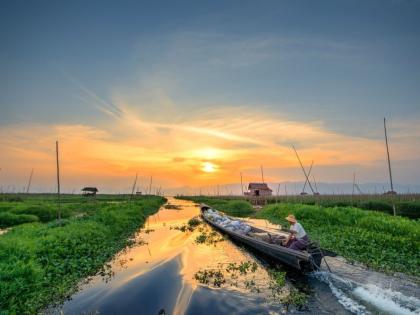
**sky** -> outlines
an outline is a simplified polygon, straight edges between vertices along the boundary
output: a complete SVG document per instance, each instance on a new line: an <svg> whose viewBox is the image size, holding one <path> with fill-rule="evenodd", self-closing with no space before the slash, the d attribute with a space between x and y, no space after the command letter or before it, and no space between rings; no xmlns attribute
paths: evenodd
<svg viewBox="0 0 420 315"><path fill-rule="evenodd" d="M351 183L355 172L359 183L388 183L388 178L382 119L387 118L394 182L403 185L420 185L420 0L367 1L41 1L0 1L0 185L2 190L23 189L33 168L33 190L55 190L55 141L59 140L62 183L66 191L93 185L104 191L125 192L138 172L140 190L146 189L153 175L153 186L168 189L187 187L197 188L238 183L242 172L244 182L261 181L260 166L264 167L264 180L270 182L300 181L304 179L292 147L296 147L306 168L313 162L313 174L320 183Z"/></svg>

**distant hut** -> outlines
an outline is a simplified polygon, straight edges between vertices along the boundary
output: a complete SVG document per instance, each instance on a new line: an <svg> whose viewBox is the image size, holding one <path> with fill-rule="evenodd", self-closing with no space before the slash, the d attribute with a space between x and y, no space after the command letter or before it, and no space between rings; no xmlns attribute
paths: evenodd
<svg viewBox="0 0 420 315"><path fill-rule="evenodd" d="M272 196L272 191L268 186L266 183L249 183L247 192L245 192L245 195L253 197L257 197L264 196L262 197L268 196Z"/></svg>
<svg viewBox="0 0 420 315"><path fill-rule="evenodd" d="M98 191L99 190L95 187L84 187L82 190L82 194L85 196L96 196L96 195Z"/></svg>

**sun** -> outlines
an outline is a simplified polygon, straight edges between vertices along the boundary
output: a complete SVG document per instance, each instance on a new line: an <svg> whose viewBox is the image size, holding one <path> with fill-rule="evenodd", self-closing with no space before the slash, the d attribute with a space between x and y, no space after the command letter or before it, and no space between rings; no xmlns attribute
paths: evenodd
<svg viewBox="0 0 420 315"><path fill-rule="evenodd" d="M204 172L208 173L212 173L216 171L216 165L210 162L203 162L202 165L201 170Z"/></svg>

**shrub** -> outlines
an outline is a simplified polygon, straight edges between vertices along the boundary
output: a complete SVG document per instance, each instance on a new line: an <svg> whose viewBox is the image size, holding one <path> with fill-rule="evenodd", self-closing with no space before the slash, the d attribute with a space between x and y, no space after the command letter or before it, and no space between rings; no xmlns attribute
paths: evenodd
<svg viewBox="0 0 420 315"><path fill-rule="evenodd" d="M230 215L234 216L243 217L248 216L253 213L254 213L254 210L249 202L240 200L230 200L232 201L228 201L224 208L220 209L220 210L225 212Z"/></svg>
<svg viewBox="0 0 420 315"><path fill-rule="evenodd" d="M412 219L419 219L420 217L420 203L418 202L401 202L396 205L397 209L397 214L399 215L408 217Z"/></svg>
<svg viewBox="0 0 420 315"><path fill-rule="evenodd" d="M380 211L385 212L389 214L393 214L393 208L391 204L383 201L378 201L372 200L374 201L368 201L360 202L358 206L363 209L370 210Z"/></svg>
<svg viewBox="0 0 420 315"><path fill-rule="evenodd" d="M20 224L39 221L38 217L33 215L20 214L20 215L8 212L1 212L0 215L0 228L4 228Z"/></svg>
<svg viewBox="0 0 420 315"><path fill-rule="evenodd" d="M180 199L184 199L193 201L197 203L204 203L219 211L224 212L229 215L241 217L245 217L250 215L255 212L250 203L244 200L221 199L217 198L207 197L203 196L195 197L177 197Z"/></svg>
<svg viewBox="0 0 420 315"><path fill-rule="evenodd" d="M12 212L18 214L25 214L37 216L41 222L48 222L57 219L58 215L58 208L51 205L43 204L39 204L41 205L30 205L22 208L18 208L11 211ZM70 210L66 208L63 207L61 210L61 217L64 218L68 218L71 214Z"/></svg>
<svg viewBox="0 0 420 315"><path fill-rule="evenodd" d="M11 210L12 208L13 210L13 205L11 204L0 204L0 212L6 212Z"/></svg>

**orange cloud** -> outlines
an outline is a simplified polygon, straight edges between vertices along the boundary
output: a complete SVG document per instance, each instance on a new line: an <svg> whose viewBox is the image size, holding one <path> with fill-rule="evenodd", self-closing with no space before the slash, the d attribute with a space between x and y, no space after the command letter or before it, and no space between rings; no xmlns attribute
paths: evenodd
<svg viewBox="0 0 420 315"><path fill-rule="evenodd" d="M315 165L370 164L384 157L384 146L382 138L377 140L334 133L327 129L322 122L297 122L249 110L226 108L212 109L172 122L155 120L150 121L127 105L119 107L120 117L113 117L109 123L95 126L77 125L9 125L0 128L0 165L10 178L15 177L23 181L30 168L34 167L40 180L46 182L54 182L54 145L56 138L60 141L62 169L64 178L75 185L95 181L112 186L129 182L136 172L145 177L152 176L163 185L172 186L189 185L193 186L221 184L238 181L238 175L241 170L256 168L263 164L265 168L290 167L298 167L291 145L296 144L305 164L309 165L311 160L315 160ZM392 146L392 155L394 159L404 159L419 155L419 139L413 141L413 136L419 135L418 124L400 126L395 135L399 142ZM274 180L280 180L267 173L266 178ZM411 126L413 130L407 130L407 126Z"/></svg>

